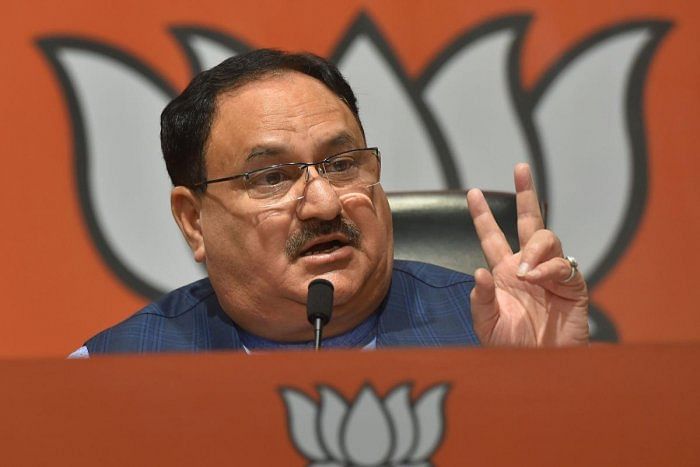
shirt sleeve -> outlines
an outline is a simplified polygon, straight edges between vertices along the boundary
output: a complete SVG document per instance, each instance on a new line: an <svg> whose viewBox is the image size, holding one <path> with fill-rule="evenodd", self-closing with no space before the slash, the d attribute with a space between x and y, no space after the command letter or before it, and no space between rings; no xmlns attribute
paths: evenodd
<svg viewBox="0 0 700 467"><path fill-rule="evenodd" d="M67 358L70 359L86 359L90 358L89 352L87 346L83 346L78 349L70 354Z"/></svg>

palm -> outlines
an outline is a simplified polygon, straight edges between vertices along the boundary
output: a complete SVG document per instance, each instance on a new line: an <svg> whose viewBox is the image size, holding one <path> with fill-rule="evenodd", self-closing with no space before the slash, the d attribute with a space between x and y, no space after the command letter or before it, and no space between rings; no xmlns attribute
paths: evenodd
<svg viewBox="0 0 700 467"><path fill-rule="evenodd" d="M562 283L571 271L570 264L562 256L560 242L553 233L544 229L537 199L527 166L519 166L516 170L516 186L518 210L518 227L521 249L519 253L513 253L494 219L481 193L477 189L469 193L469 206L490 270L481 269L476 271L476 285L472 294L472 313L475 330L484 345L516 345L520 346L575 345L588 342L587 304L588 300L586 285L579 273L570 282ZM519 271L523 262L530 264L529 273L525 274Z"/></svg>
<svg viewBox="0 0 700 467"><path fill-rule="evenodd" d="M521 255L517 253L499 263L492 271L495 287L497 314L479 324L478 332L484 343L498 345L540 346L547 345L574 345L586 341L588 330L586 307L586 301L579 302L557 295L545 287L518 279L516 275ZM548 284L555 287L557 284Z"/></svg>

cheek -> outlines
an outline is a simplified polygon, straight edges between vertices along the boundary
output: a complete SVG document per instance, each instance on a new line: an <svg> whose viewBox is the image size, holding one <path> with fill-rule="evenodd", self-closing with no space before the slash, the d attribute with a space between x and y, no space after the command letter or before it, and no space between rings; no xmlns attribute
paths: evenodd
<svg viewBox="0 0 700 467"><path fill-rule="evenodd" d="M391 215L383 191L377 190L371 195L364 193L355 193L342 196L341 201L344 210L350 219L357 224L361 231L363 240L362 250L373 257L385 255L391 247L392 241L392 226Z"/></svg>
<svg viewBox="0 0 700 467"><path fill-rule="evenodd" d="M275 211L271 210L254 215L250 230L250 237L254 238L256 246L261 249L256 256L266 259L268 268L276 263L283 264L287 264L287 259L284 252L286 242L290 235L290 230L292 215L286 210Z"/></svg>
<svg viewBox="0 0 700 467"><path fill-rule="evenodd" d="M376 213L375 202L370 192L354 192L341 195L339 199L343 207L347 211L352 211L362 209L368 209L375 213Z"/></svg>
<svg viewBox="0 0 700 467"><path fill-rule="evenodd" d="M275 264L284 260L284 246L289 234L290 214L277 211L232 213L228 211L212 213L205 229L205 243L207 255L207 265L210 269L214 267L218 270L241 270L247 275L251 272L250 268L257 269L261 264L264 269L273 269Z"/></svg>

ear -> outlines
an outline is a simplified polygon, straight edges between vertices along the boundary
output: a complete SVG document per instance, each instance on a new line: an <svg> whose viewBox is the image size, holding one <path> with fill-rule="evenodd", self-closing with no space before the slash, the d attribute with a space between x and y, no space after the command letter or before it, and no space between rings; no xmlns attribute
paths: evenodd
<svg viewBox="0 0 700 467"><path fill-rule="evenodd" d="M192 190L183 186L175 186L171 192L171 209L175 220L182 233L192 250L195 261L200 263L205 261L206 255L201 224L201 198Z"/></svg>

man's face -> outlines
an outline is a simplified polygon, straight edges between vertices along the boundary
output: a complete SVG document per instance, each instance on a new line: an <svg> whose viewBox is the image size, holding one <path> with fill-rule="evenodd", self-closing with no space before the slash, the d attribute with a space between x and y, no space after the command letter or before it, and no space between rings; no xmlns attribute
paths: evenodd
<svg viewBox="0 0 700 467"><path fill-rule="evenodd" d="M299 179L293 188L303 199L272 206L264 206L267 202L248 196L242 179L209 185L201 200L199 220L203 243L194 256L206 262L209 275L222 307L238 325L255 334L280 341L306 340L312 338L312 328L307 322L305 308L308 284L315 278L325 278L335 285L333 318L325 330L327 335L339 334L357 325L379 305L390 284L393 252L391 217L386 197L380 185L340 194L313 168L309 168L309 180ZM205 153L207 175L210 180L286 162L319 162L330 155L366 146L360 127L346 104L319 81L301 73L288 72L263 78L220 96ZM356 239L350 234L354 230L360 233Z"/></svg>

